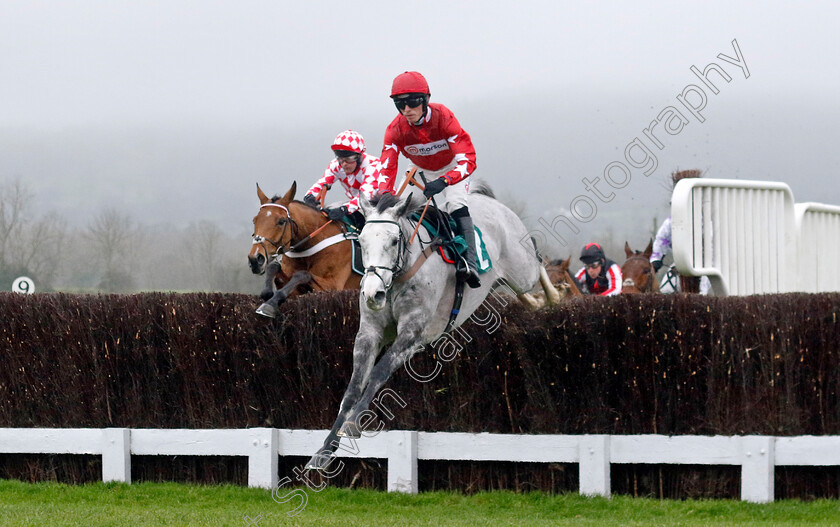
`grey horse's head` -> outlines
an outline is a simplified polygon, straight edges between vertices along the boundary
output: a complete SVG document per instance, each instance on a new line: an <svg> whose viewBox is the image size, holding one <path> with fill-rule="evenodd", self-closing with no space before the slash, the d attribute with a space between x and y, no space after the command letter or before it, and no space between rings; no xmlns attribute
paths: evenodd
<svg viewBox="0 0 840 527"><path fill-rule="evenodd" d="M364 197L360 198L360 208L367 221L359 236L365 273L361 283L361 297L369 308L376 311L383 309L387 301L387 292L396 277L404 270L408 241L400 221L406 214L411 212L411 195L403 200L387 194L368 202Z"/></svg>

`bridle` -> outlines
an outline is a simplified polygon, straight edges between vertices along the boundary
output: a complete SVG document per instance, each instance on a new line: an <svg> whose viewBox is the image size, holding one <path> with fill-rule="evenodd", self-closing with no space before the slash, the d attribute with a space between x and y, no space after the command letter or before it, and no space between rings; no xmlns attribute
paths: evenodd
<svg viewBox="0 0 840 527"><path fill-rule="evenodd" d="M277 224L283 223L283 229L280 235L279 243L265 237L254 234L252 244L261 246L268 260L269 259L274 259L286 252L294 248L291 244L293 239L297 234L299 229L297 224L292 218L289 210L286 206L276 203L265 203L260 206L260 209L267 207L277 207L286 212L287 217L278 219ZM290 224L292 227L292 234L291 234L288 248L284 248L282 243ZM274 247L274 253L270 255L266 246L266 242L270 244Z"/></svg>
<svg viewBox="0 0 840 527"><path fill-rule="evenodd" d="M395 277L403 273L407 257L407 245L405 236L402 228L399 222L390 220L367 220L366 225L376 223L391 224L397 227L399 236L398 239L397 257L393 266L368 266L364 271L363 281L370 273L380 279L386 291L393 285ZM390 282L386 283L385 279L379 274L378 270L386 270L392 272Z"/></svg>
<svg viewBox="0 0 840 527"><path fill-rule="evenodd" d="M671 286L674 292L678 292L679 283L678 279L679 275L673 263L668 269L665 274L665 283Z"/></svg>

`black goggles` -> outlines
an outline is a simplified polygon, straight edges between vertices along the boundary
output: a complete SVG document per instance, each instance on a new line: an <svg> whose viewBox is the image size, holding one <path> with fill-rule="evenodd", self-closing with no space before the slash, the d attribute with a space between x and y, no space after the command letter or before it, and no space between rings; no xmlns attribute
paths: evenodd
<svg viewBox="0 0 840 527"><path fill-rule="evenodd" d="M426 95L411 95L411 96L395 99L394 98L394 102L398 110L401 111L407 107L414 108L419 106L426 102Z"/></svg>
<svg viewBox="0 0 840 527"><path fill-rule="evenodd" d="M361 157L359 153L350 151L335 151L335 156L337 160L342 161L354 161L358 162L360 157Z"/></svg>

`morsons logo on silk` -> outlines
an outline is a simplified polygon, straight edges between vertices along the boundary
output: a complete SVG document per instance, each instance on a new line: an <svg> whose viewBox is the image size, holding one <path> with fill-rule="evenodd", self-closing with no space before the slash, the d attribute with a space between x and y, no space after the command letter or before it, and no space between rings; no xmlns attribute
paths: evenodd
<svg viewBox="0 0 840 527"><path fill-rule="evenodd" d="M409 145L405 147L405 152L410 155L415 156L431 156L436 154L441 151L449 150L449 145L446 139L430 143Z"/></svg>

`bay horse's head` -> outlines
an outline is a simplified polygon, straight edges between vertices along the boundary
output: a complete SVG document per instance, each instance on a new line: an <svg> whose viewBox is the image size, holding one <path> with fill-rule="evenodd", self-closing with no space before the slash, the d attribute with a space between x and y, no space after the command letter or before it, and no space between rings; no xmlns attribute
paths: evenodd
<svg viewBox="0 0 840 527"><path fill-rule="evenodd" d="M408 247L407 237L401 221L411 210L411 194L403 201L390 194L385 194L369 202L364 197L360 197L360 208L366 219L364 227L359 235L363 264L366 270L361 283L361 296L369 308L375 311L382 310L386 306L387 292L393 284L394 278L404 270Z"/></svg>
<svg viewBox="0 0 840 527"><path fill-rule="evenodd" d="M650 257L652 253L652 239L644 251L633 251L630 247L628 242L625 242L625 253L627 258L621 267L623 277L622 292L627 294L638 293L658 292L658 285L656 281L655 272L650 261Z"/></svg>
<svg viewBox="0 0 840 527"><path fill-rule="evenodd" d="M569 271L571 260L571 255L567 260L558 259L550 261L545 267L547 273L550 281L558 291L563 298L570 296L580 296L581 294L578 284Z"/></svg>
<svg viewBox="0 0 840 527"><path fill-rule="evenodd" d="M289 246L298 228L290 213L289 208L296 191L296 182L294 182L288 192L282 197L267 198L257 183L257 194L260 201L260 208L253 220L254 228L252 247L248 256L249 266L254 274L264 274L267 263L277 255L283 253L283 248Z"/></svg>

